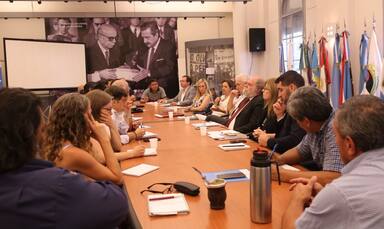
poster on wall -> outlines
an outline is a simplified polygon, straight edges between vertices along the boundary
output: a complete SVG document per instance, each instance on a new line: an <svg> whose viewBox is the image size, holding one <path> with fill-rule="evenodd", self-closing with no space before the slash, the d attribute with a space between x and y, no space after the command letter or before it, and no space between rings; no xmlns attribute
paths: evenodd
<svg viewBox="0 0 384 229"><path fill-rule="evenodd" d="M136 17L130 18L45 18L46 39L51 41L70 42L84 42L86 46L87 78L89 82L98 82L99 80L118 79L124 79L128 81L132 89L145 89L151 80L156 79L161 87L165 89L168 97L173 97L177 95L179 89L178 85L177 52L177 18L153 17L140 18Z"/></svg>
<svg viewBox="0 0 384 229"><path fill-rule="evenodd" d="M235 73L234 55L234 51L233 48L220 48L214 50L214 66L216 74L221 76L222 78L227 79L232 79Z"/></svg>

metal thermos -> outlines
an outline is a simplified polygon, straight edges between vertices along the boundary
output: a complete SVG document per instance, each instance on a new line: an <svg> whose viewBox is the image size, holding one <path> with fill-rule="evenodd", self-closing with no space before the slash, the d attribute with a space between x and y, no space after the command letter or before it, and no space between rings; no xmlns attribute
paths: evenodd
<svg viewBox="0 0 384 229"><path fill-rule="evenodd" d="M253 157L251 161L250 178L250 208L251 218L252 222L257 223L271 223L272 208L271 185L271 161L269 157L267 152L255 152L253 153Z"/></svg>

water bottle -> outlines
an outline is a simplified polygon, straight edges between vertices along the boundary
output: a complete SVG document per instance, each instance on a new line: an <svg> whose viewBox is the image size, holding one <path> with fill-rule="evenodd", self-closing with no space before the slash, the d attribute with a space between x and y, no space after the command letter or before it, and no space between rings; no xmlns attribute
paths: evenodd
<svg viewBox="0 0 384 229"><path fill-rule="evenodd" d="M250 178L250 200L251 218L252 222L257 223L271 223L272 208L271 185L271 162L270 157L267 152L261 152L253 151L253 157L251 161Z"/></svg>

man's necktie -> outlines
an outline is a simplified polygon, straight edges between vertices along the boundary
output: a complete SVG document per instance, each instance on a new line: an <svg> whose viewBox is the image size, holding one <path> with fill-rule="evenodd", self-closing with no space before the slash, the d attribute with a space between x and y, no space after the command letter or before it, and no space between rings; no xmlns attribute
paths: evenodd
<svg viewBox="0 0 384 229"><path fill-rule="evenodd" d="M105 57L108 68L110 64L109 61L110 55L108 50L106 50L105 53Z"/></svg>
<svg viewBox="0 0 384 229"><path fill-rule="evenodd" d="M250 101L249 98L244 98L240 103L239 105L232 114L228 120L226 124L226 126L229 126L233 119L235 119L242 110L248 103Z"/></svg>
<svg viewBox="0 0 384 229"><path fill-rule="evenodd" d="M154 48L150 48L149 53L148 61L147 65L147 69L149 69L149 66L153 57L155 50Z"/></svg>

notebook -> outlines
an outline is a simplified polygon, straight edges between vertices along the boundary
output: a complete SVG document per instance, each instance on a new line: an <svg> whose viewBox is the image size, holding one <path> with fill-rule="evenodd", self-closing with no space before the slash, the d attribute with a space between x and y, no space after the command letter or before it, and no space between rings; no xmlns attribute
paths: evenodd
<svg viewBox="0 0 384 229"><path fill-rule="evenodd" d="M184 214L189 213L189 207L183 193L176 193L174 194L159 194L149 195L147 198L148 208L148 212L150 216L175 215L180 214Z"/></svg>
<svg viewBox="0 0 384 229"><path fill-rule="evenodd" d="M137 176L141 176L148 173L153 171L159 169L159 166L156 166L142 163L138 165L127 169L122 171L122 173L126 175Z"/></svg>

